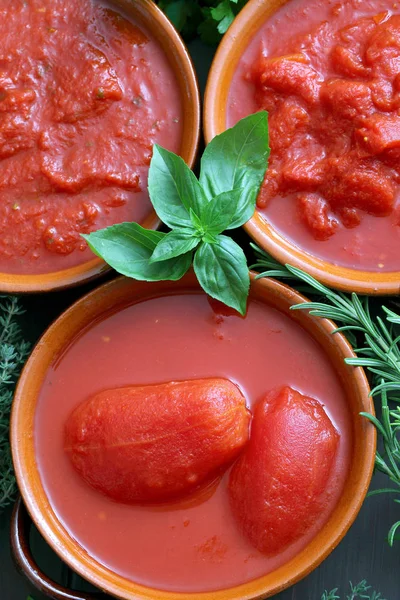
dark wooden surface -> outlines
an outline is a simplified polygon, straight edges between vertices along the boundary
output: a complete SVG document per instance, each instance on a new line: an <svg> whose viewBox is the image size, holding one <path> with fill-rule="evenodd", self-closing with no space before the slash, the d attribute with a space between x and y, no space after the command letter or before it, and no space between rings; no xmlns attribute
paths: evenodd
<svg viewBox="0 0 400 600"><path fill-rule="evenodd" d="M301 582L275 597L278 600L320 600L322 592L336 587L340 588L342 598L345 599L349 581L358 582L365 578L387 600L400 600L400 540L397 547L389 548L386 539L388 530L391 524L400 518L400 509L391 496L376 496L366 500L355 523L343 541L322 564L322 565ZM70 304L93 286L87 286L74 290L41 296L25 298L24 303L27 310L24 327L30 339L34 342L49 323L53 320ZM11 509L0 515L0 600L25 600L30 592L36 600L44 600L44 596L30 589L27 583L16 571L12 563L8 540ZM59 582L80 589L91 590L90 586L69 571L48 547L37 532L33 531L31 536L33 552L41 568ZM212 51L196 42L189 47L198 71L201 88L204 89L207 72L212 58ZM373 481L372 488L387 486L388 482L382 475L375 475Z"/></svg>

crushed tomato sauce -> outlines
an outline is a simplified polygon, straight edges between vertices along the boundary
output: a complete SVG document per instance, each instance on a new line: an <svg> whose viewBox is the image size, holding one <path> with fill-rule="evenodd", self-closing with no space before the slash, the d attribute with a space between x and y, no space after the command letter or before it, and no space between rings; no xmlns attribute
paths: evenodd
<svg viewBox="0 0 400 600"><path fill-rule="evenodd" d="M235 75L230 94L228 121L234 121L243 116L240 112L264 109L269 112L271 154L267 173L257 203L258 209L285 234L307 250L348 266L362 266L373 269L400 268L396 250L400 241L400 207L398 203L400 175L400 17L398 5L384 0L324 2L322 7L314 0L290 0L266 24L247 49ZM320 242L332 241L322 249ZM243 97L238 95L248 86Z"/></svg>
<svg viewBox="0 0 400 600"><path fill-rule="evenodd" d="M142 26L134 23L110 4L95 0L0 0L0 272L39 273L67 268L94 258L80 235L125 220L143 220L151 211L146 189L147 175L153 143L158 142L174 152L179 152L182 131L180 91L172 69L158 44Z"/></svg>

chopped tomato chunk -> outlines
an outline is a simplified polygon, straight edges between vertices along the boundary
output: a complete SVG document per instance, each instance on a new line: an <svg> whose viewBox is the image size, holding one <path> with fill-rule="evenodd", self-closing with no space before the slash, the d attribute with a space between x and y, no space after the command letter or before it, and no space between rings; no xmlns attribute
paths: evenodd
<svg viewBox="0 0 400 600"><path fill-rule="evenodd" d="M363 127L356 132L359 137L360 141L368 150L370 154L379 154L386 150L400 147L400 116L379 114L375 113L363 122Z"/></svg>
<svg viewBox="0 0 400 600"><path fill-rule="evenodd" d="M312 232L315 238L319 240L323 240L327 239L333 235L338 226L338 220L330 213L329 206L326 200L316 194L303 194L298 197L299 210L301 219Z"/></svg>
<svg viewBox="0 0 400 600"><path fill-rule="evenodd" d="M266 60L261 60L257 72L256 76L260 86L265 90L271 88L278 93L299 96L309 103L313 103L317 101L319 92L319 82L320 78L317 72L311 67L295 58L285 56L279 59Z"/></svg>
<svg viewBox="0 0 400 600"><path fill-rule="evenodd" d="M400 176L400 15L392 15L387 10L370 16L362 16L337 29L327 20L315 26L306 34L299 35L292 44L287 44L287 53L275 56L263 51L250 72L255 87L254 98L259 107L269 109L271 153L267 173L257 201L258 209L267 209L271 199L277 200L290 195L296 204L298 218L308 229L315 240L326 240L343 228L355 228L362 222L362 212L377 216L389 216L395 206L397 189ZM332 14L339 17L345 5L338 4ZM291 206L291 215L296 215Z"/></svg>
<svg viewBox="0 0 400 600"><path fill-rule="evenodd" d="M377 216L383 216L389 214L393 208L394 198L394 185L388 178L380 162L369 161L351 162L345 158L330 161L330 168L327 172L327 179L324 191L326 197L334 208L341 208L348 207L361 209Z"/></svg>

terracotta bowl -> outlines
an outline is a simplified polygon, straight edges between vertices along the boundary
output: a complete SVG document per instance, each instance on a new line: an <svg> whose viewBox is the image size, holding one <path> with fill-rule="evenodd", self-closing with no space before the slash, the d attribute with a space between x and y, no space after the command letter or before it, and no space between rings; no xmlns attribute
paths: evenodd
<svg viewBox="0 0 400 600"><path fill-rule="evenodd" d="M113 0L113 4L122 9L136 21L143 24L160 44L168 58L176 76L180 88L183 105L182 111L184 122L180 154L189 166L193 166L196 156L200 133L200 100L197 79L191 59L181 38L170 22L152 0ZM27 275L0 273L0 293L22 293L43 292L62 289L83 283L93 279L110 269L102 260L96 257L77 266L63 270L43 274ZM161 224L155 212L151 212L141 224L147 228L155 229Z"/></svg>
<svg viewBox="0 0 400 600"><path fill-rule="evenodd" d="M251 40L262 27L270 16L289 0L250 0L242 10L224 37L215 56L209 75L205 94L204 111L204 133L207 144L214 136L226 130L226 110L231 82L238 63ZM367 294L398 294L400 290L400 272L379 273L342 267L316 257L303 250L281 234L256 211L254 215L244 227L247 232L261 247L283 264L289 263L305 271L330 287L349 292L355 292Z"/></svg>
<svg viewBox="0 0 400 600"><path fill-rule="evenodd" d="M360 411L374 412L367 380L362 369L349 366L344 363L344 358L354 356L351 347L341 334L332 335L335 325L330 321L310 316L307 312L289 310L292 305L304 301L304 297L285 285L272 280L257 280L252 276L251 297L281 311L311 335L325 353L340 379L347 397L354 441L350 456L350 467L343 493L328 521L307 546L289 562L267 575L237 587L204 593L175 593L151 589L135 583L117 574L95 560L69 535L55 514L44 490L35 457L34 417L39 393L47 371L67 348L77 335L106 314L116 311L134 302L166 293L199 291L199 285L194 275L190 273L178 282L146 283L120 278L103 285L80 300L59 317L38 342L22 373L14 399L11 424L11 444L17 480L25 504L36 526L52 548L70 567L91 583L117 597L126 600L252 600L271 596L290 586L313 570L336 546L352 524L366 495L374 465L376 438L375 428L368 420L359 416Z"/></svg>

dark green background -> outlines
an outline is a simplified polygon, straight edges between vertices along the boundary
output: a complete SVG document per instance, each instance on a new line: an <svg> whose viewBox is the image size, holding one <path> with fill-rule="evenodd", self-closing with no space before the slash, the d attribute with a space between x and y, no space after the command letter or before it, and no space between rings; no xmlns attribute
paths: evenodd
<svg viewBox="0 0 400 600"><path fill-rule="evenodd" d="M275 597L278 600L320 600L323 590L339 587L344 599L350 579L355 583L365 578L387 600L400 600L399 584L400 576L400 542L391 550L386 541L387 533L392 523L400 518L400 509L391 496L377 496L366 500L355 523L345 538L320 567L300 583ZM24 320L24 329L28 338L34 343L45 328L67 307L96 284L69 291L23 298L23 303L27 311ZM35 600L43 600L44 596L29 588L28 584L16 571L12 563L9 546L9 522L11 513L11 509L0 516L0 600L25 600L29 592L33 594ZM92 589L69 571L48 547L36 531L32 531L32 548L39 565L45 572L64 584L70 584L78 589ZM194 60L199 77L200 85L203 90L213 53L211 49L195 41L189 48ZM373 480L372 488L387 487L388 483L386 478L377 474ZM244 234L238 234L241 244L247 246L248 240Z"/></svg>

